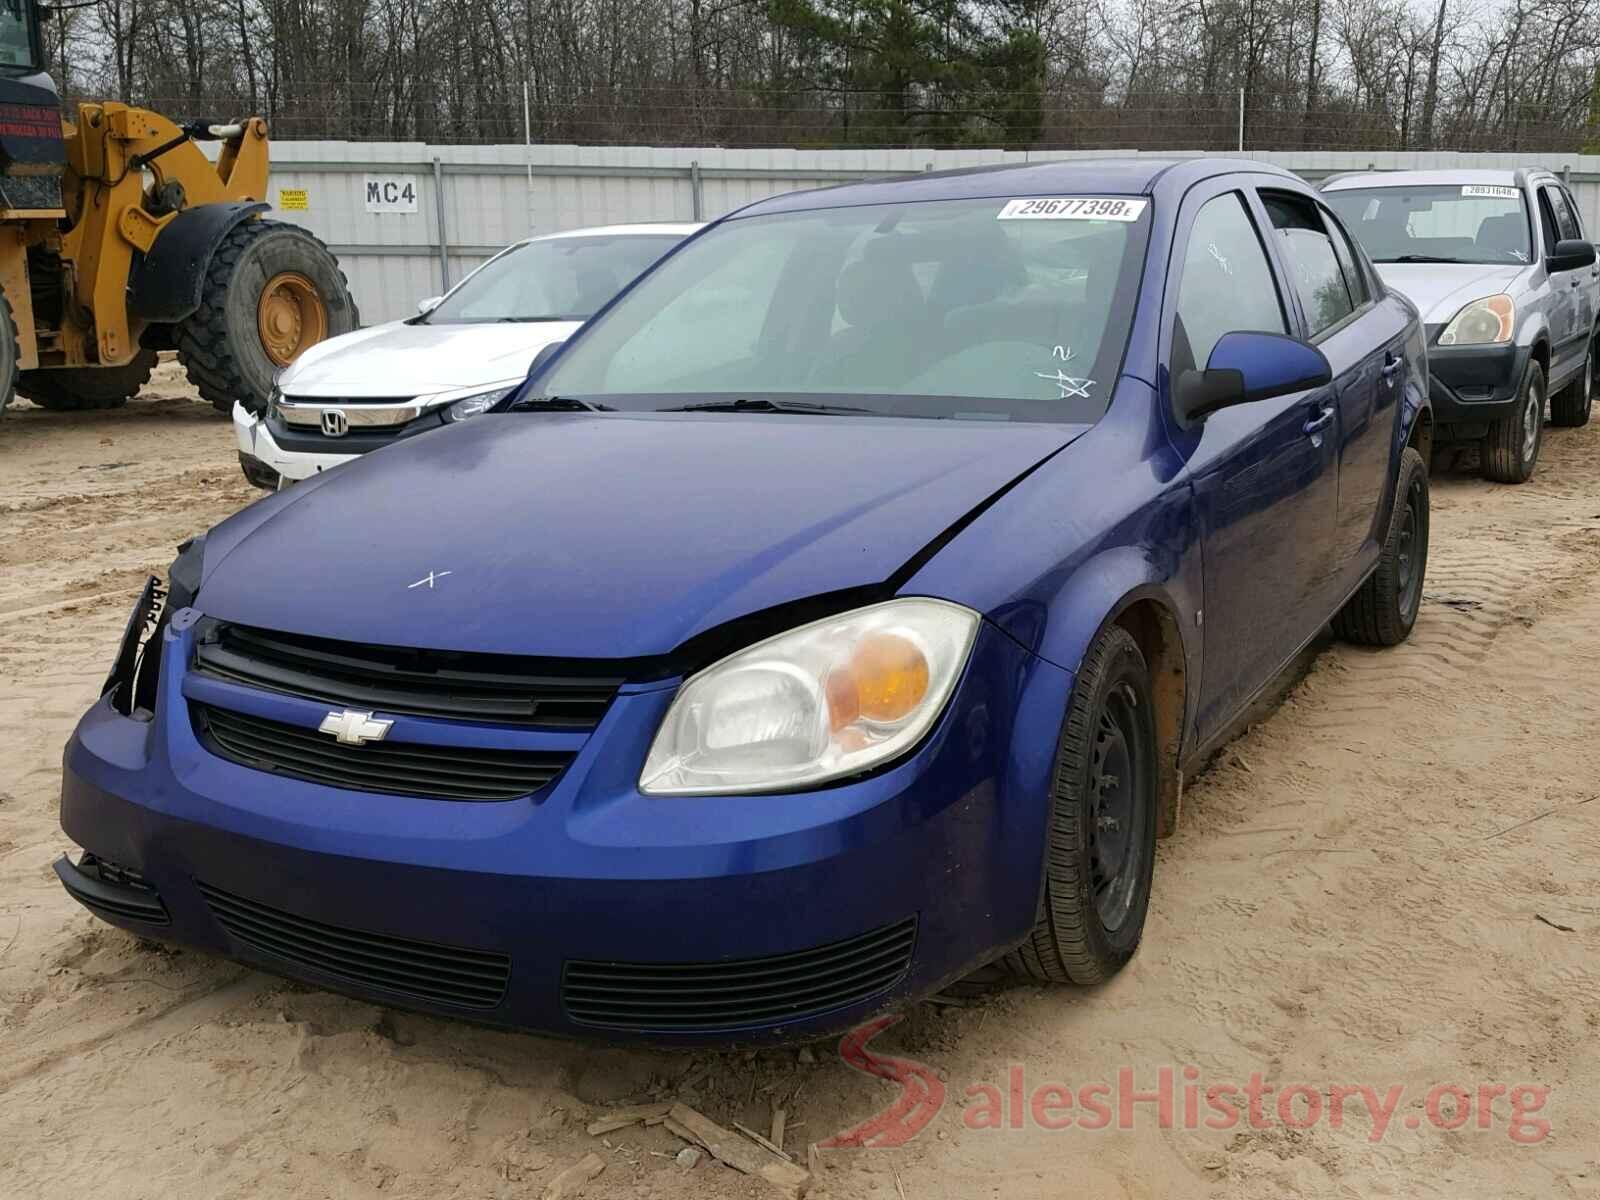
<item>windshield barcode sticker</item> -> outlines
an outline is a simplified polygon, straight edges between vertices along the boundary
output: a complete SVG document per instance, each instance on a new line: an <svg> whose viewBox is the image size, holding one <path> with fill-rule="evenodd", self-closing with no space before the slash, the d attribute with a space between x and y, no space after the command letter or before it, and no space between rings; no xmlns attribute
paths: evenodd
<svg viewBox="0 0 1600 1200"><path fill-rule="evenodd" d="M996 216L1000 220L1027 219L1107 220L1129 222L1139 220L1148 201L1117 198L1049 197L1045 198L1011 199Z"/></svg>
<svg viewBox="0 0 1600 1200"><path fill-rule="evenodd" d="M1462 197L1487 197L1511 199L1517 199L1520 195L1519 189L1513 186L1489 185L1462 185L1461 192Z"/></svg>

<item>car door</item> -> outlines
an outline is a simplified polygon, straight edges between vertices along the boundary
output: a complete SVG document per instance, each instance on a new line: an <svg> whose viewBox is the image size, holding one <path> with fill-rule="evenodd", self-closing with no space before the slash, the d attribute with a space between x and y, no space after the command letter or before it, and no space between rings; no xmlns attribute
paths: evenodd
<svg viewBox="0 0 1600 1200"><path fill-rule="evenodd" d="M1376 563L1384 531L1378 527L1390 481L1398 402L1409 383L1405 344L1411 318L1406 305L1388 295L1335 215L1319 202L1317 206L1354 308L1349 316L1311 339L1326 354L1334 371L1339 410L1339 477L1336 527L1331 554L1334 588L1340 598L1354 589Z"/></svg>
<svg viewBox="0 0 1600 1200"><path fill-rule="evenodd" d="M1575 273L1581 282L1576 289L1578 300L1578 318L1580 334L1592 329L1600 312L1596 307L1600 302L1600 260ZM1560 189L1560 194L1578 239L1588 240L1581 212L1571 191L1564 184Z"/></svg>
<svg viewBox="0 0 1600 1200"><path fill-rule="evenodd" d="M1588 279L1588 266L1579 270L1553 271L1549 273L1550 309L1547 314L1552 338L1550 377L1552 381L1565 378L1573 368L1574 360L1581 360L1587 340L1588 323L1581 320L1581 297ZM1557 240L1578 236L1577 227L1556 185L1547 183L1538 187L1538 194L1544 255L1554 254Z"/></svg>
<svg viewBox="0 0 1600 1200"><path fill-rule="evenodd" d="M1202 546L1204 604L1199 617L1204 639L1197 731L1203 739L1225 724L1328 617L1307 610L1336 520L1337 411L1331 386L1220 410L1186 427L1174 421L1173 447L1187 460ZM1202 368L1223 333L1246 330L1298 334L1298 313L1267 248L1265 216L1244 186L1219 181L1190 193L1180 217L1167 284L1163 335L1166 395L1170 405L1172 381L1185 370Z"/></svg>

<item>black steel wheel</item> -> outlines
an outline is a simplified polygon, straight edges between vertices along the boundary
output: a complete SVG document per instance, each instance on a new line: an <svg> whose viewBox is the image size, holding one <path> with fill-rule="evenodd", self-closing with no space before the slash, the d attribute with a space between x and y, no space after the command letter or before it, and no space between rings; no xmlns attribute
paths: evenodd
<svg viewBox="0 0 1600 1200"><path fill-rule="evenodd" d="M1428 474L1419 451L1407 446L1402 452L1394 505L1377 567L1340 611L1333 621L1335 633L1346 641L1389 647L1408 638L1419 613L1427 562L1430 518Z"/></svg>
<svg viewBox="0 0 1600 1200"><path fill-rule="evenodd" d="M1580 427L1588 423L1591 413L1593 395L1600 371L1600 328L1591 337L1585 366L1574 380L1551 398L1550 405L1551 424L1560 427Z"/></svg>
<svg viewBox="0 0 1600 1200"><path fill-rule="evenodd" d="M1026 941L1001 961L1009 970L1034 980L1088 985L1107 980L1128 961L1138 946L1148 908L1154 862L1159 766L1148 667L1136 642L1124 629L1114 626L1102 632L1082 661L1058 746L1038 921Z"/></svg>

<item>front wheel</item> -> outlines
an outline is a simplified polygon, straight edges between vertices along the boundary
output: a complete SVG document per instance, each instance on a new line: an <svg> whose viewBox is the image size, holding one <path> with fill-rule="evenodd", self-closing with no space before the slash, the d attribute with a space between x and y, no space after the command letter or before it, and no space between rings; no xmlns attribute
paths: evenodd
<svg viewBox="0 0 1600 1200"><path fill-rule="evenodd" d="M1408 638L1420 608L1428 552L1430 507L1427 469L1419 452L1408 446L1402 452L1394 506L1377 568L1334 618L1334 632L1344 640L1365 645L1392 646Z"/></svg>
<svg viewBox="0 0 1600 1200"><path fill-rule="evenodd" d="M276 376L302 353L322 340L357 329L360 316L336 258L321 241L300 227L267 220L249 220L231 230L214 252L206 275L199 308L175 328L177 349L191 381L218 412L229 415L236 400L253 413L264 413Z"/></svg>
<svg viewBox="0 0 1600 1200"><path fill-rule="evenodd" d="M1541 444L1546 388L1544 371L1538 362L1530 359L1525 370L1516 406L1512 414L1491 424L1482 448L1482 464L1485 477L1496 482L1523 483L1533 474Z"/></svg>
<svg viewBox="0 0 1600 1200"><path fill-rule="evenodd" d="M1057 749L1049 827L1046 836L1044 881L1038 920L1027 940L1001 962L1011 972L1038 981L1090 985L1109 979L1129 960L1138 946L1148 909L1155 852L1158 760L1148 667L1136 642L1125 630L1114 626L1102 633L1083 658Z"/></svg>

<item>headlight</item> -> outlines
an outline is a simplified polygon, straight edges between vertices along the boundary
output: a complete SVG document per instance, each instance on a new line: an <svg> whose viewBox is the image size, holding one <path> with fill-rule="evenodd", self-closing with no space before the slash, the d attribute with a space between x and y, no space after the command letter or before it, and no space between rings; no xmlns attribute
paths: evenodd
<svg viewBox="0 0 1600 1200"><path fill-rule="evenodd" d="M1509 295L1499 294L1476 300L1463 307L1449 323L1438 339L1440 346L1491 344L1509 342L1513 336L1515 315L1514 303Z"/></svg>
<svg viewBox="0 0 1600 1200"><path fill-rule="evenodd" d="M516 383L500 386L490 390L468 395L449 404L444 410L445 418L449 421L460 421L480 414L491 408L519 385L520 381Z"/></svg>
<svg viewBox="0 0 1600 1200"><path fill-rule="evenodd" d="M918 598L890 601L806 625L736 653L687 680L674 700L649 751L639 786L647 794L757 793L789 790L853 774L889 761L915 745L943 711L969 656L980 618L974 611L944 601Z"/></svg>

